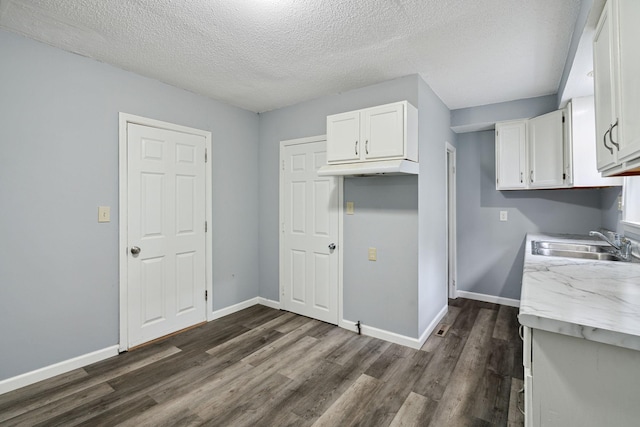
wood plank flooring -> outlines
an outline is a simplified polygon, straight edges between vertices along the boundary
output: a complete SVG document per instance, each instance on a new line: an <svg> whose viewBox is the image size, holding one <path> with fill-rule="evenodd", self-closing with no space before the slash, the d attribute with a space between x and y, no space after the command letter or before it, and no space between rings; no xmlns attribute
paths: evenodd
<svg viewBox="0 0 640 427"><path fill-rule="evenodd" d="M451 325L443 338L432 334L420 351L357 334L319 321L262 306L256 306L115 357L0 396L0 425L7 426L329 426L523 426L523 418L518 408L523 377L521 341L518 336L517 309L458 298L450 301L449 313L442 322Z"/></svg>

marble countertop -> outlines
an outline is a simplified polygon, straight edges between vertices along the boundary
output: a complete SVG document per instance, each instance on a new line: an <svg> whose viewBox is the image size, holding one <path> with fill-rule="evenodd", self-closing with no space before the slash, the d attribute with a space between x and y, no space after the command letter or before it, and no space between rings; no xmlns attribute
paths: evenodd
<svg viewBox="0 0 640 427"><path fill-rule="evenodd" d="M570 242L583 241L600 244L605 243L587 236L532 233L527 235L519 316L520 323L529 327L632 349L640 351L640 263L633 263L587 260L570 258L535 255L531 254L531 240L540 240Z"/></svg>

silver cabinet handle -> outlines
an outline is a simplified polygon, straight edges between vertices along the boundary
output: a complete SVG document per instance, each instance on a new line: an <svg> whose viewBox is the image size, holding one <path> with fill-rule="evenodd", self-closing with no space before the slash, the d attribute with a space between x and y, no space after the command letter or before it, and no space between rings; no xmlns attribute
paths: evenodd
<svg viewBox="0 0 640 427"><path fill-rule="evenodd" d="M368 147L368 140L366 140L365 143L365 151L367 155L369 154Z"/></svg>
<svg viewBox="0 0 640 427"><path fill-rule="evenodd" d="M131 247L130 251L132 255L136 255L140 253L141 251L140 247L134 246L132 247Z"/></svg>
<svg viewBox="0 0 640 427"><path fill-rule="evenodd" d="M517 406L518 410L524 415L525 415L525 411L520 405L520 399L518 399ZM524 387L518 391L518 395L522 394L524 398L525 394L525 390Z"/></svg>
<svg viewBox="0 0 640 427"><path fill-rule="evenodd" d="M523 183L523 172L520 172L520 183Z"/></svg>
<svg viewBox="0 0 640 427"><path fill-rule="evenodd" d="M533 173L534 173L532 169L530 172L530 182L532 183L534 182Z"/></svg>
<svg viewBox="0 0 640 427"><path fill-rule="evenodd" d="M603 136L603 143L606 149L607 148L610 152L612 154L613 154L613 150L612 147L608 146L606 142L608 132L609 134L611 130L611 126L605 133Z"/></svg>
<svg viewBox="0 0 640 427"><path fill-rule="evenodd" d="M355 155L358 155L358 141L355 141Z"/></svg>
<svg viewBox="0 0 640 427"><path fill-rule="evenodd" d="M328 245L328 248L331 250L335 250L336 246L335 243L332 243Z"/></svg>
<svg viewBox="0 0 640 427"><path fill-rule="evenodd" d="M618 120L617 118L615 124L612 125L609 130L609 139L612 145L615 146L618 151L619 151L619 144L612 139L612 132L614 128L618 126L619 122L619 118Z"/></svg>
<svg viewBox="0 0 640 427"><path fill-rule="evenodd" d="M522 340L524 341L524 325L520 325L518 332L521 339Z"/></svg>

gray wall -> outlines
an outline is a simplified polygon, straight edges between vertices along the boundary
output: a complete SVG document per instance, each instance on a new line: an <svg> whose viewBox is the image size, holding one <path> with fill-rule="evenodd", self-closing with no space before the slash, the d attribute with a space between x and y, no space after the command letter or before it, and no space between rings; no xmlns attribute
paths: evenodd
<svg viewBox="0 0 640 427"><path fill-rule="evenodd" d="M281 109L261 114L260 131L260 296L279 301L278 252L278 221L279 143L283 140L326 134L326 115L404 100L418 107L418 76L414 75L334 95L328 96ZM409 336L417 336L417 314L415 309L417 297L417 280L410 291L408 277L414 274L411 270L416 263L417 252L409 253L410 244L402 253L407 255L400 265L386 261L378 261L375 265L378 274L375 279L366 283L351 281L354 276L350 271L345 271L344 290L344 318L352 320L360 320L365 324ZM416 184L405 183L401 202L381 188L376 189L377 183L394 182L392 177L379 177L365 182L373 184L357 203L367 206L384 203L384 212L371 209L360 210L356 204L356 215L350 218L345 217L345 251L354 250L353 254L345 252L344 263L346 267L353 263L360 266L363 256L357 248L372 241L370 226L380 214L392 229L378 231L375 241L380 254L388 254L401 246L397 242L396 233L407 234L402 230L396 229L405 217L406 210L416 202L409 195L417 195ZM411 302L404 312L390 315L388 307L376 297L372 299L354 298L357 294L362 292L364 285L370 295L386 295L394 285L382 277L389 277L405 267L410 271L402 276L402 285L408 294L397 296L394 306L404 302ZM356 198L360 199L360 195L353 194L354 185L366 185L349 183L352 178L348 178L345 187L345 200ZM347 224L357 227L347 233ZM418 228L408 227L415 234ZM403 209L397 209L396 205L401 205Z"/></svg>
<svg viewBox="0 0 640 427"><path fill-rule="evenodd" d="M618 210L618 197L622 195L622 187L609 187L601 190L602 225L603 228L624 234L624 232L619 221L622 220L622 212Z"/></svg>
<svg viewBox="0 0 640 427"><path fill-rule="evenodd" d="M418 180L416 176L345 178L344 190L345 200L354 202L354 215L344 215L344 298L344 318L353 321L360 320L363 324L411 336L416 336L418 311L416 294L418 279ZM368 250L371 246L377 248L377 261L368 261Z"/></svg>
<svg viewBox="0 0 640 427"><path fill-rule="evenodd" d="M447 304L447 264L446 189L446 142L456 145L456 136L450 129L450 111L423 80L419 79L418 85L419 97L419 144L420 154L419 197L419 286L418 290L419 308L419 318L417 338L423 333L436 316Z"/></svg>
<svg viewBox="0 0 640 427"><path fill-rule="evenodd" d="M221 308L258 295L258 253L256 236L258 232L258 115L239 109L88 59L0 30L0 201L0 318L2 345L0 353L0 380L113 345L118 342L118 112L125 112L211 131L213 139L213 161L214 308ZM97 224L97 205L111 205L112 222Z"/></svg>
<svg viewBox="0 0 640 427"><path fill-rule="evenodd" d="M457 174L458 290L467 291L519 300L524 254L525 233L532 232L569 233L586 234L591 230L599 229L603 221L602 199L611 199L609 191L597 189L515 191L496 191L495 186L495 140L493 130L458 135L457 158ZM508 211L508 222L499 222L499 213L502 209Z"/></svg>

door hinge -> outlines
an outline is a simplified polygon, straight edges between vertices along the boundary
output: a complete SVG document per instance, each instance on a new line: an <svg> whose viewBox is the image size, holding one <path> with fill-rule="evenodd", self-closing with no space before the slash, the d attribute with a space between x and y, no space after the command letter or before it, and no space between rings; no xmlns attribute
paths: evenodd
<svg viewBox="0 0 640 427"><path fill-rule="evenodd" d="M205 226L204 228L206 233L208 230L208 223L209 222L205 221Z"/></svg>
<svg viewBox="0 0 640 427"><path fill-rule="evenodd" d="M205 159L205 163L209 162L208 161L208 153L206 147L205 150L205 157L204 155Z"/></svg>
<svg viewBox="0 0 640 427"><path fill-rule="evenodd" d="M205 301L209 300L208 299L208 292L209 291L205 290Z"/></svg>

